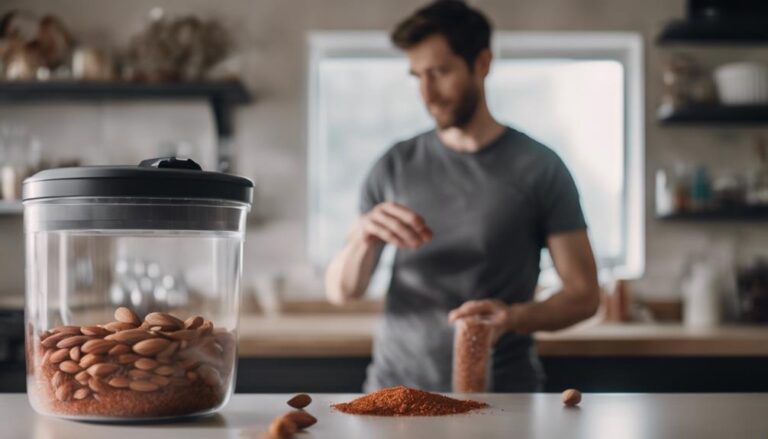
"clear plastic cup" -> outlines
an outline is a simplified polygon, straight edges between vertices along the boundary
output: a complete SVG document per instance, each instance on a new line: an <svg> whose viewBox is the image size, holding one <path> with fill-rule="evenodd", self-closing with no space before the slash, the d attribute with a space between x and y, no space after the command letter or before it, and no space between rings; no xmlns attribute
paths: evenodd
<svg viewBox="0 0 768 439"><path fill-rule="evenodd" d="M455 323L453 364L452 385L454 393L481 393L490 391L492 386L493 326L489 318L478 316L470 316L458 319Z"/></svg>

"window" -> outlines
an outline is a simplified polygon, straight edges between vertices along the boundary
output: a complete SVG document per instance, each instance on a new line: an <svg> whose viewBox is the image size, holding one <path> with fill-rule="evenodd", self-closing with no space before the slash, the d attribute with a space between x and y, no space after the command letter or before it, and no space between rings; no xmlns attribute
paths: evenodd
<svg viewBox="0 0 768 439"><path fill-rule="evenodd" d="M640 277L644 266L643 205L642 86L641 37L627 33L501 33L494 38L494 62L486 84L489 107L497 119L522 131L555 150L568 166L578 185L596 256L602 272L624 277ZM394 143L430 129L434 126L419 97L416 80L408 76L408 64L403 54L391 47L385 33L335 33L316 33L310 36L309 167L309 255L313 264L323 268L343 244L349 226L357 215L359 194L363 179L373 162ZM542 283L557 282L546 251L542 260ZM383 289L387 277L386 266L392 254L383 259L384 269L373 288Z"/></svg>

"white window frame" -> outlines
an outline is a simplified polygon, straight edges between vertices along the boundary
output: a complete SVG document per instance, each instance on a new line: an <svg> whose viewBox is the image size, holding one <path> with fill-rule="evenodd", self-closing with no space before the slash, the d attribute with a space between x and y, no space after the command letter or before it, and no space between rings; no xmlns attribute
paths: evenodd
<svg viewBox="0 0 768 439"><path fill-rule="evenodd" d="M601 264L601 278L613 278L634 279L642 276L645 265L644 114L643 68L643 42L640 34L628 32L495 32L492 43L492 50L496 59L513 58L545 58L592 59L597 56L618 61L624 68L625 97L624 102L625 127L624 156L624 189L625 193L623 210L626 241L622 259ZM319 140L324 137L317 120L317 110L320 99L318 87L319 67L321 59L332 57L404 57L403 53L392 46L387 31L333 32L313 32L308 35L309 57L308 82L308 169L310 182L322 172L323 166L313 166L329 158L324 156ZM313 245L314 223L310 205L308 211L308 256L313 263L321 259L320 249ZM555 270L543 270L539 283L552 285L558 282ZM317 190L309 185L308 204L322 196Z"/></svg>

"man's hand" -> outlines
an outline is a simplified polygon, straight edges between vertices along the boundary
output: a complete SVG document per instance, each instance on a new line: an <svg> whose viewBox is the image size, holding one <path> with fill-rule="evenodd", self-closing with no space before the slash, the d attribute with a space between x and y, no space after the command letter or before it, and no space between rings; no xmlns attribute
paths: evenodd
<svg viewBox="0 0 768 439"><path fill-rule="evenodd" d="M449 312L448 318L451 323L455 322L459 318L471 316L480 316L488 319L493 327L493 332L492 339L494 344L504 334L513 328L514 312L513 307L497 299L484 299L482 300L473 300L465 302L459 307Z"/></svg>
<svg viewBox="0 0 768 439"><path fill-rule="evenodd" d="M361 216L353 232L358 234L366 242L370 244L378 242L389 243L401 248L417 248L424 244L432 239L432 233L422 217L404 206L391 202L385 202L377 205L369 212Z"/></svg>

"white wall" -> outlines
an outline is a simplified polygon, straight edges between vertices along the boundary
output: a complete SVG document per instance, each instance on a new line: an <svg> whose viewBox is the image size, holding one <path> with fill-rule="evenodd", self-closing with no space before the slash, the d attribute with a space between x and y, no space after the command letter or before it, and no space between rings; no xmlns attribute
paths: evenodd
<svg viewBox="0 0 768 439"><path fill-rule="evenodd" d="M41 13L50 11L62 17L82 42L115 47L142 28L148 9L160 5L169 13L193 13L219 18L230 29L238 46L243 79L256 97L255 103L236 112L236 172L254 179L258 186L255 210L265 219L261 225L251 224L247 239L244 269L246 282L259 272L281 270L296 273L305 273L306 138L305 107L306 32L316 30L387 30L422 2L399 0L218 0L94 1L76 0L4 0L0 11L17 7ZM653 47L653 38L666 20L683 15L684 0L635 1L631 0L480 0L471 2L487 12L498 30L602 30L637 31L644 35L646 43L647 239L647 276L636 285L641 293L666 296L678 295L677 277L689 252L713 250L726 253L734 247L749 255L768 249L768 234L764 225L737 226L730 224L670 224L653 221L653 173L659 164L680 160L711 165L716 172L748 165L753 159L749 136L766 130L741 130L661 128L654 123L660 91L659 71L663 58L672 52ZM117 152L126 147L148 148L173 136L191 140L203 148L213 143L212 121L205 105L103 104L98 106L59 104L39 106L0 107L0 122L15 118L39 134L48 150L75 150L128 159ZM19 293L23 288L23 241L18 218L0 218L0 290ZM736 56L757 57L760 51L734 51L720 49L694 51L710 63Z"/></svg>

